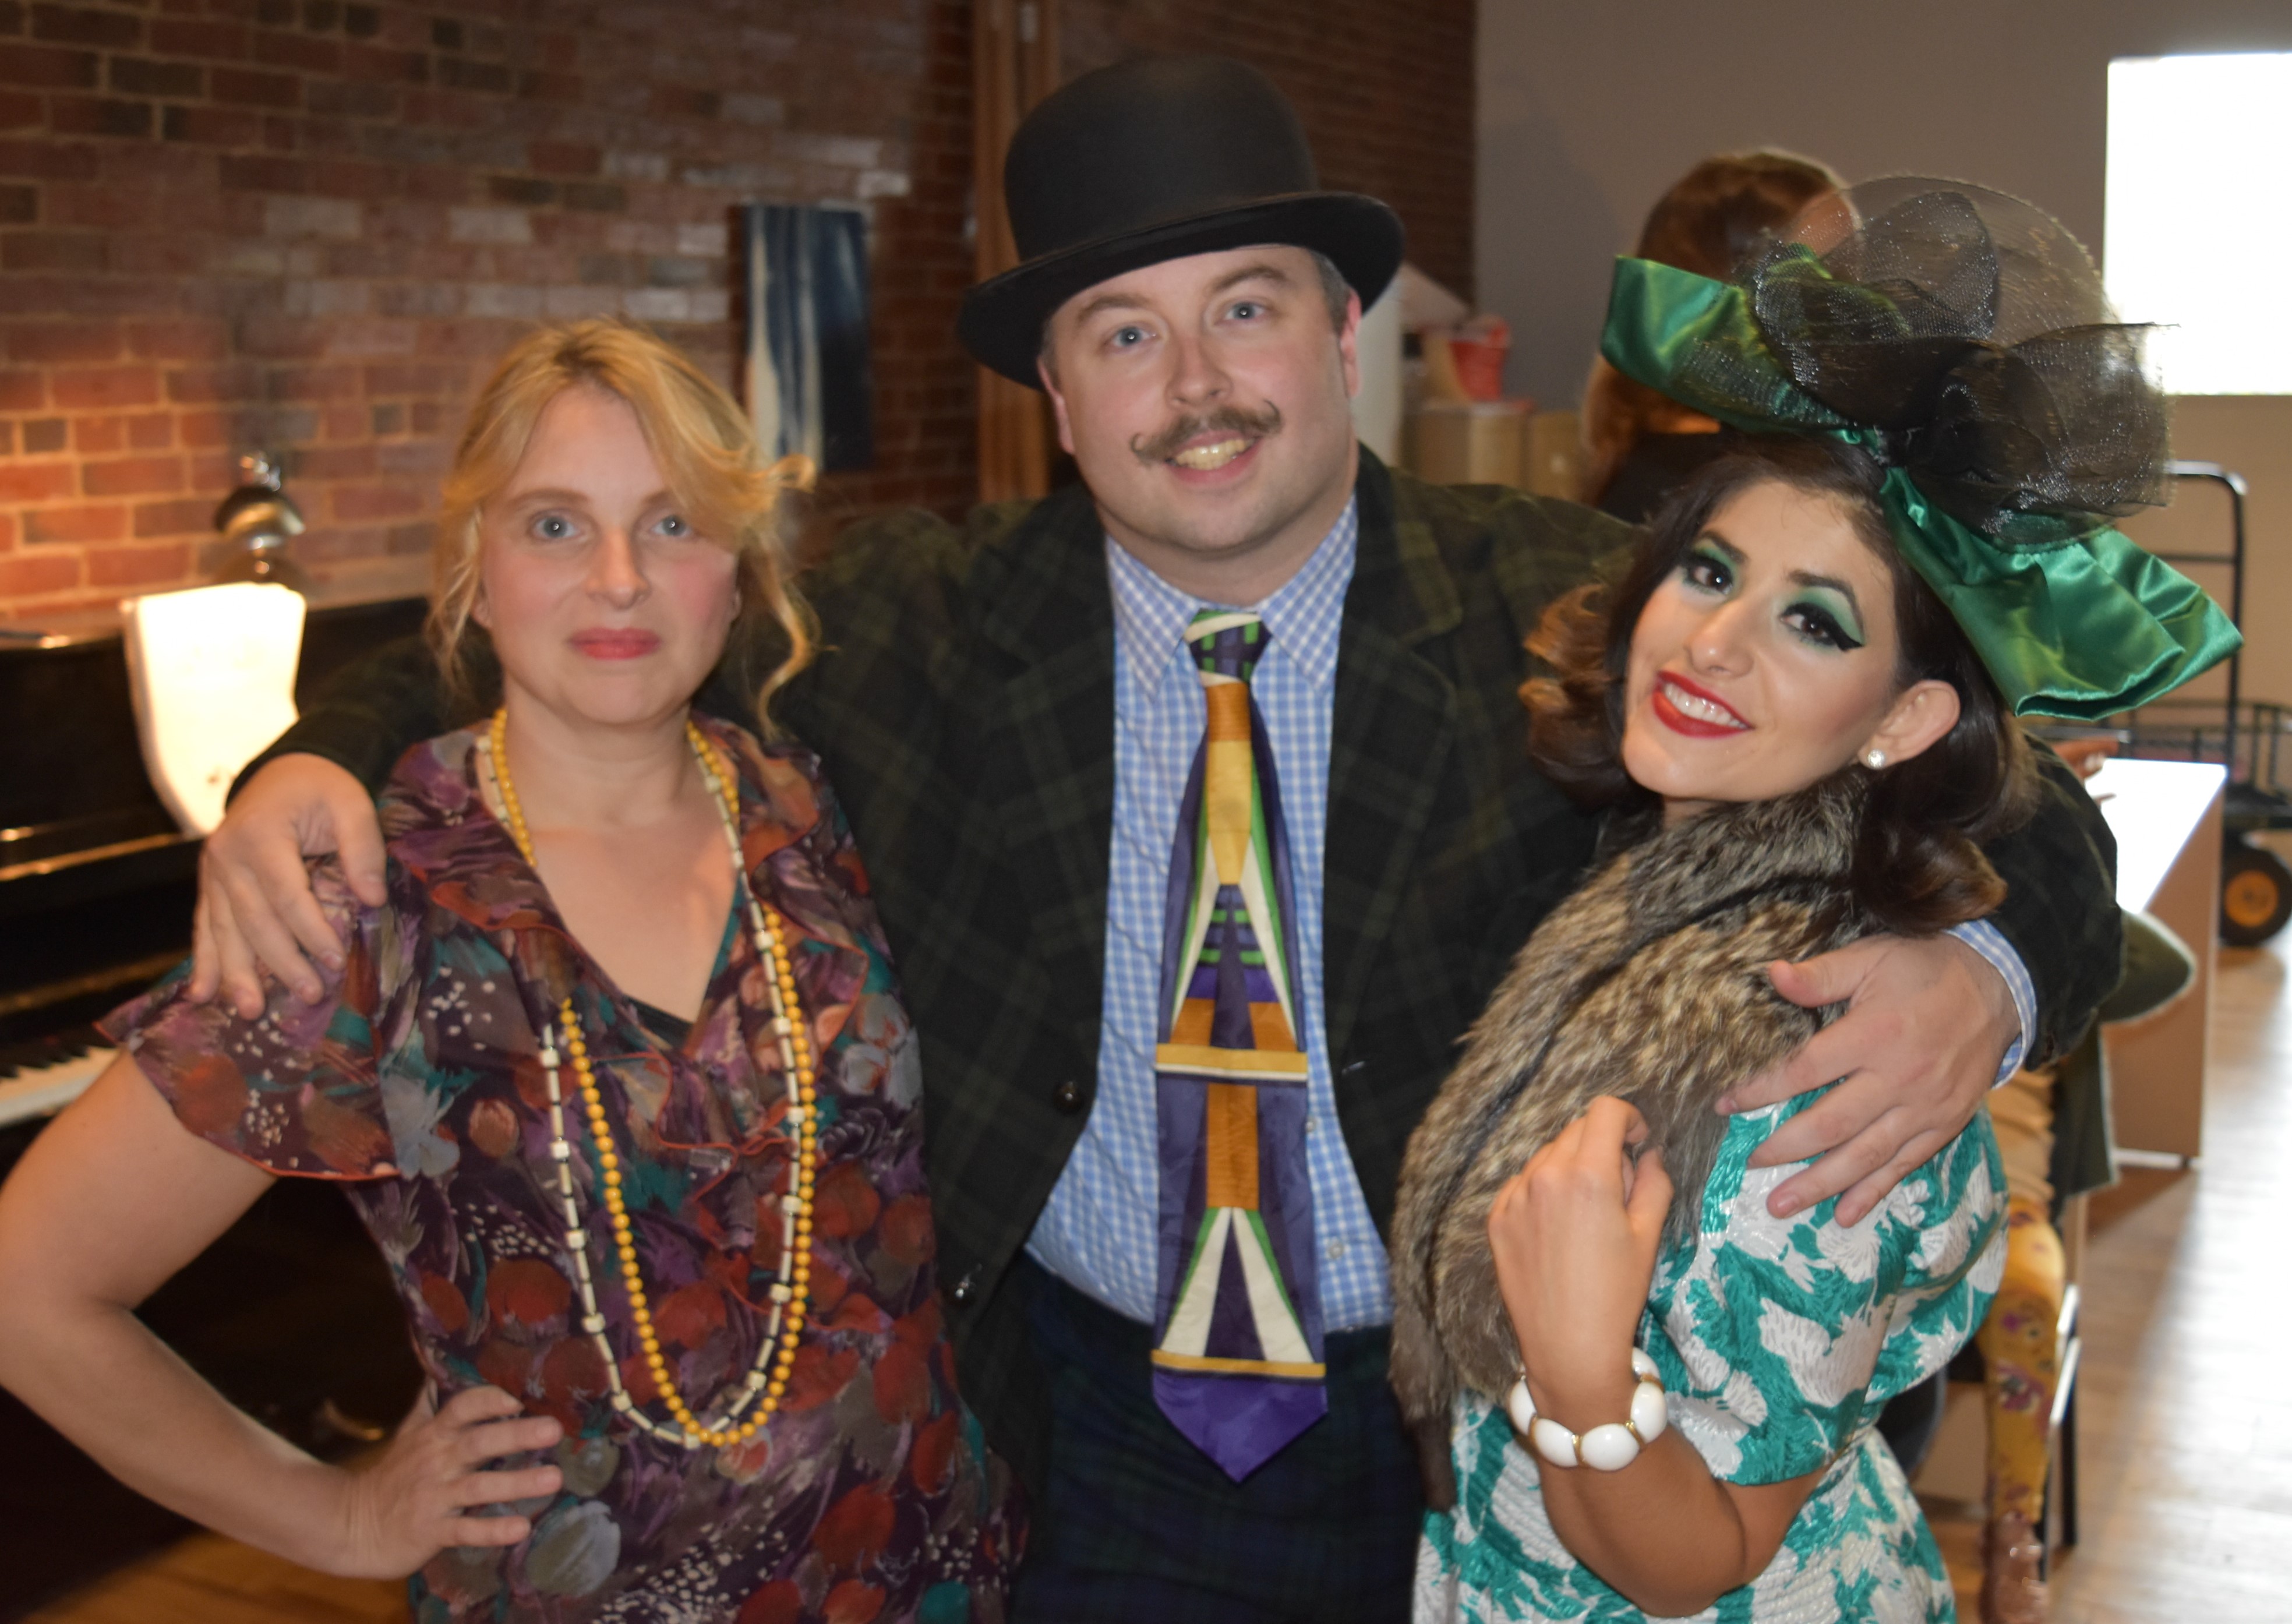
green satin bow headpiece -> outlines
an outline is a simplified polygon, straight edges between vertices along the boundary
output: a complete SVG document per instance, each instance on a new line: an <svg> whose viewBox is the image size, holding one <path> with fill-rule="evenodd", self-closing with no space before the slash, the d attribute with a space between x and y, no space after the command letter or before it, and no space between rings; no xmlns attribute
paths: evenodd
<svg viewBox="0 0 2292 1624"><path fill-rule="evenodd" d="M1860 276L1839 276L1834 258L1788 243L1770 251L1745 287L1629 257L1618 262L1601 352L1625 375L1739 430L1834 435L1868 448L1885 469L1880 499L1901 551L1948 605L2014 712L2097 721L2153 700L2235 651L2241 635L2200 588L2104 522L2103 513L2157 500L2164 470L2162 402L2138 377L2137 330L2108 326L2090 263L2054 222L2021 205L2070 245L2102 320L2063 321L2064 298L2086 293L2060 258L2023 278L2014 256L2036 263L2026 238L1997 247L1978 227L1909 264L1891 243L1855 262ZM2030 336L2010 346L1996 341L2000 315L2039 274L2051 279ZM1968 206L1965 190L1914 198Z"/></svg>

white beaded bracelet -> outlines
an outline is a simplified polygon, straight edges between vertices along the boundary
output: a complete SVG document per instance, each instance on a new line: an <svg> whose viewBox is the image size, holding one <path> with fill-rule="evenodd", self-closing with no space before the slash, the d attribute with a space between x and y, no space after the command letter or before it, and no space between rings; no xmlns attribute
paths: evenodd
<svg viewBox="0 0 2292 1624"><path fill-rule="evenodd" d="M1506 1411L1514 1431L1533 1446L1537 1453L1554 1466L1570 1469L1580 1464L1610 1472L1622 1469L1634 1460L1643 1446L1658 1438L1668 1426L1667 1403L1658 1368L1650 1356L1635 1346L1630 1356L1636 1384L1626 1422L1600 1425L1579 1436L1555 1421L1537 1414L1523 1370L1507 1393Z"/></svg>

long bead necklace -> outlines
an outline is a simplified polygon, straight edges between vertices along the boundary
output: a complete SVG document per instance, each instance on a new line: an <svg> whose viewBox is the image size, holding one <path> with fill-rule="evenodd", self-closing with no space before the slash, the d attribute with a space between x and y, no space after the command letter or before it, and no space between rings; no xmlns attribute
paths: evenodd
<svg viewBox="0 0 2292 1624"><path fill-rule="evenodd" d="M576 1202L556 1030L544 1029L541 1056L553 1116L553 1153L567 1247L574 1261L584 1313L581 1324L604 1362L611 1409L652 1436L687 1450L745 1442L767 1423L786 1394L808 1298L817 1132L814 1066L781 920L759 904L747 878L738 831L736 779L714 747L689 719L686 734L714 798L758 955L771 967L770 995L788 1105L784 1121L796 1129L798 1143L789 1192L781 1198L782 1244L778 1279L770 1289L771 1308L751 1369L713 1420L697 1416L673 1381L642 1281L637 1251L622 1189L621 1165L572 997L561 1002L558 1022L583 1101L630 1315L653 1384L674 1424L664 1424L643 1413L625 1390L598 1299L587 1255L589 1237ZM534 851L507 764L505 710L497 710L482 741L504 822L526 862L538 873Z"/></svg>

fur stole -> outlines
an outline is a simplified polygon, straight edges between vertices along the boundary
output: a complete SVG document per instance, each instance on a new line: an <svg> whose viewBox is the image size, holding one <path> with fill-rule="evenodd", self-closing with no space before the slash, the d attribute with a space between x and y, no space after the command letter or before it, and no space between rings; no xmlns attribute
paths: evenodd
<svg viewBox="0 0 2292 1624"><path fill-rule="evenodd" d="M1848 771L1787 798L1721 806L1673 828L1655 829L1626 844L1536 930L1465 1039L1464 1056L1410 1139L1401 1171L1391 1252L1395 1307L1391 1372L1405 1418L1417 1436L1436 1509L1443 1507L1452 1398L1465 1386L1498 1403L1518 1372L1519 1353L1497 1284L1486 1224L1497 1192L1596 1095L1625 1097L1644 1114L1677 1189L1666 1229L1671 1240L1696 1233L1703 1184L1728 1123L1712 1107L1721 1095L1793 1051L1836 1012L1801 1010L1773 991L1765 966L1837 948L1876 928L1851 897L1846 879L1865 794L1861 774Z"/></svg>

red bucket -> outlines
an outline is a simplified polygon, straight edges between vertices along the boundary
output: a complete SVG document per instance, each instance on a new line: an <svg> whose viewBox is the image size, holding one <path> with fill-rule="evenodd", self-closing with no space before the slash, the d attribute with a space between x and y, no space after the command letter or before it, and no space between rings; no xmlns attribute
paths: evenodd
<svg viewBox="0 0 2292 1624"><path fill-rule="evenodd" d="M1496 401L1503 399L1503 376L1510 339L1508 325L1499 318L1481 315L1467 324L1449 340L1459 382L1468 399L1479 401Z"/></svg>

